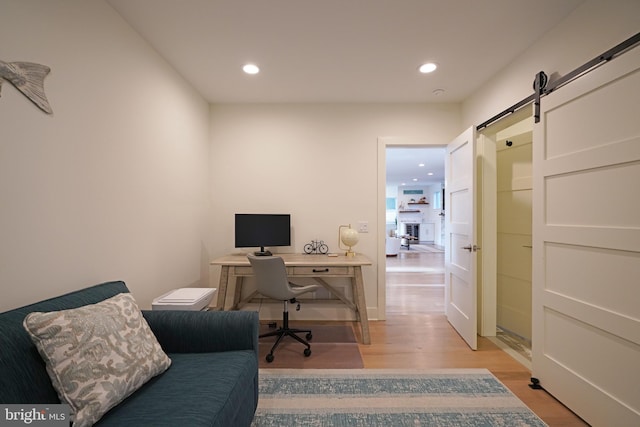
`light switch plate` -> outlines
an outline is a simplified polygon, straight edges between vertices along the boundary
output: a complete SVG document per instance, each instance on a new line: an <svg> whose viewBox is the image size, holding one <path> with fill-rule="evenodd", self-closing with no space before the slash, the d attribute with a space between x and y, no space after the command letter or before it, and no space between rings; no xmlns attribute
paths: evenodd
<svg viewBox="0 0 640 427"><path fill-rule="evenodd" d="M368 221L359 221L358 224L358 232L361 233L368 233Z"/></svg>

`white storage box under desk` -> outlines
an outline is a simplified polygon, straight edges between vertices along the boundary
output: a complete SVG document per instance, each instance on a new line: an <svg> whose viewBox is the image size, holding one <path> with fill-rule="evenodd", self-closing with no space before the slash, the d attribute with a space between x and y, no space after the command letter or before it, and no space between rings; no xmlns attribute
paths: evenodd
<svg viewBox="0 0 640 427"><path fill-rule="evenodd" d="M206 310L217 293L217 288L178 288L158 297L152 301L152 310L178 310L195 311Z"/></svg>

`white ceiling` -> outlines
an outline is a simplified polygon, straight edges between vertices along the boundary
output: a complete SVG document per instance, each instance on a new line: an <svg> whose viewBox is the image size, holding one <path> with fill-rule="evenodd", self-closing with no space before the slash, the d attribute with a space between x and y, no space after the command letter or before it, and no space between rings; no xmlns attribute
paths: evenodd
<svg viewBox="0 0 640 427"><path fill-rule="evenodd" d="M386 150L386 181L388 186L423 186L435 183L444 183L444 170L445 148L428 147L412 148L388 147Z"/></svg>
<svg viewBox="0 0 640 427"><path fill-rule="evenodd" d="M584 0L407 0L107 0L123 18L211 103L324 103L404 103L461 102L576 8ZM419 64L435 61L440 67L432 74L422 75L417 70ZM247 62L256 63L262 69L258 75L245 75L240 68ZM445 90L439 96L432 92L437 89ZM402 165L399 170L407 170L410 165Z"/></svg>
<svg viewBox="0 0 640 427"><path fill-rule="evenodd" d="M254 102L461 102L572 11L583 0L418 0L107 0L134 28L211 103ZM416 71L420 64L429 61L439 63L439 70L429 75L422 75ZM261 67L261 73L252 77L241 73L241 65L252 61ZM434 96L434 89L445 89L444 95Z"/></svg>

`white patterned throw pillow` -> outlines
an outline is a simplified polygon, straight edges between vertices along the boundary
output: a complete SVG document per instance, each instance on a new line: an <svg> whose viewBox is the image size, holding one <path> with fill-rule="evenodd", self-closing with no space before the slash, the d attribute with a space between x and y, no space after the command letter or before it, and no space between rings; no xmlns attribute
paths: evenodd
<svg viewBox="0 0 640 427"><path fill-rule="evenodd" d="M74 427L91 426L108 411L134 392L151 378L165 371L172 362L161 348L131 294L122 293L98 303L73 309L45 313L39 312L30 313L23 322L24 326L45 362L47 371L62 403L70 404Z"/></svg>

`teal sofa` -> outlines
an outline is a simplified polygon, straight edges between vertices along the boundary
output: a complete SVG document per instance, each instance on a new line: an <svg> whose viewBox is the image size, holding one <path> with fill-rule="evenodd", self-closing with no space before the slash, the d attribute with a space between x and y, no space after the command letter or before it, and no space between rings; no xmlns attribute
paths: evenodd
<svg viewBox="0 0 640 427"><path fill-rule="evenodd" d="M250 425L257 406L258 398L258 318L257 312L235 311L230 312L214 311L203 312L183 311L143 311L143 315L161 346L171 360L171 366L167 371L155 377L103 416L95 426L143 426L238 427ZM0 314L0 404L54 404L60 402L46 371L45 364L22 324L26 314L36 311L54 311L73 308L96 303L129 290L123 282L108 282Z"/></svg>

